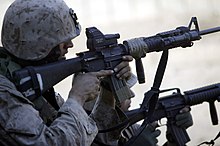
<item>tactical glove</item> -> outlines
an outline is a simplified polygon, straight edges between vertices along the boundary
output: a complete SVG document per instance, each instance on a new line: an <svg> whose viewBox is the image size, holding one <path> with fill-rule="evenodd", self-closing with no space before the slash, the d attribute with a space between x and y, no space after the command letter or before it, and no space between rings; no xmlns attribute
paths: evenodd
<svg viewBox="0 0 220 146"><path fill-rule="evenodd" d="M177 114L175 118L176 122L176 125L182 128L186 129L191 126L193 125L193 121L192 116L190 112L190 107L186 107L182 109L179 114Z"/></svg>
<svg viewBox="0 0 220 146"><path fill-rule="evenodd" d="M193 125L193 121L192 116L190 112L191 108L190 110L190 107L186 107L184 108L181 110L180 110L179 114L176 115L175 120L176 121L175 124L180 127L186 129ZM168 141L164 146L177 146L177 144L175 142L173 137L172 136L170 129L167 129L166 136L166 137Z"/></svg>
<svg viewBox="0 0 220 146"><path fill-rule="evenodd" d="M131 145L140 146L156 146L158 142L157 136L158 137L161 133L161 131L157 129L156 130L156 126L154 122L153 124L151 124L147 125L145 129L142 132L137 138L133 144Z"/></svg>

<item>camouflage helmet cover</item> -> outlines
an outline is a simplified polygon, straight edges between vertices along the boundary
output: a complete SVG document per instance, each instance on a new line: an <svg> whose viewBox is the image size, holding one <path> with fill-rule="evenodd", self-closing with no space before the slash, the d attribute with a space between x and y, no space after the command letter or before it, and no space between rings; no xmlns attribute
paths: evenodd
<svg viewBox="0 0 220 146"><path fill-rule="evenodd" d="M28 60L40 60L47 56L51 50L59 44L70 40L74 38L80 34L81 29L76 16L72 9L70 9L63 0L15 0L10 6L7 10L4 19L2 29L2 43L5 49L15 56L21 59Z"/></svg>

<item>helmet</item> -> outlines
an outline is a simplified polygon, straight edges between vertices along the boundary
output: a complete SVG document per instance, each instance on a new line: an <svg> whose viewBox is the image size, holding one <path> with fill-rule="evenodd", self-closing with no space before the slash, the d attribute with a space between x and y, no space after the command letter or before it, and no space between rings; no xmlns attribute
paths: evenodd
<svg viewBox="0 0 220 146"><path fill-rule="evenodd" d="M35 61L40 60L46 57L52 49L61 43L68 41L74 38L80 34L81 28L77 20L76 15L73 10L69 8L63 0L15 0L10 6L7 10L3 20L2 33L2 42L3 46L7 51L15 56L20 59L27 60L31 60Z"/></svg>

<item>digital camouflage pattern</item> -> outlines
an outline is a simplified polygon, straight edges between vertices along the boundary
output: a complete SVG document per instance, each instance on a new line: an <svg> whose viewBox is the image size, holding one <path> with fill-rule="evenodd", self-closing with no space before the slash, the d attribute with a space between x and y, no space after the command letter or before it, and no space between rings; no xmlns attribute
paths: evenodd
<svg viewBox="0 0 220 146"><path fill-rule="evenodd" d="M45 123L33 103L27 99L19 92L11 81L2 74L0 74L0 145L9 146L15 146L19 145L26 146L40 146L44 145L63 146L90 146L98 131L95 121L90 117L87 114L80 104L73 99L69 98L66 101L60 108L58 112L58 116L48 127ZM61 0L15 0L7 10L4 18L2 30L2 43L4 48L10 53L21 59L28 60L40 60L47 56L51 49L59 44L72 39L80 34L80 26L77 21L72 9L69 9L67 5ZM1 71L4 66L6 71L9 69L10 65L2 63L0 69ZM5 60L8 58L2 57L0 60ZM1 57L5 55L0 55Z"/></svg>
<svg viewBox="0 0 220 146"><path fill-rule="evenodd" d="M9 51L12 54L21 59L28 60L39 60L47 56L51 50L53 48L59 44L70 40L74 38L79 35L81 30L80 26L77 21L76 15L72 14L72 9L69 8L64 1L60 0L15 0L10 6L7 10L3 20L2 35L2 43L5 49Z"/></svg>
<svg viewBox="0 0 220 146"><path fill-rule="evenodd" d="M28 100L18 91L16 89L13 83L9 81L6 77L0 75L0 118L0 144L7 146L15 146L19 145L26 146L64 146L90 146L98 131L96 124L86 113L82 107L74 100L70 98L63 104L58 113L59 116L54 121L49 127L45 125L37 110L34 109L34 105Z"/></svg>

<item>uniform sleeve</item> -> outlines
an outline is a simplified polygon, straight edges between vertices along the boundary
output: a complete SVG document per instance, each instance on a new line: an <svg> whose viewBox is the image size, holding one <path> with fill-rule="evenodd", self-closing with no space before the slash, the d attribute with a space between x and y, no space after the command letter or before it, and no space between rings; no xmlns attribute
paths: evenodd
<svg viewBox="0 0 220 146"><path fill-rule="evenodd" d="M1 84L0 87L0 134L0 142L4 140L6 145L12 141L18 145L27 146L88 146L91 144L97 133L97 128L95 123L86 113L83 109L76 101L72 99L68 99L63 105L58 112L58 116L50 126L51 127L46 126L40 117L38 112L33 107L33 105L26 101L19 92L16 91L14 87L9 84ZM6 134L7 136L2 135Z"/></svg>
<svg viewBox="0 0 220 146"><path fill-rule="evenodd" d="M123 114L116 110L115 105L114 99L110 91L106 90L103 88L102 87L101 93L96 102L92 111L91 115L94 120L95 120L99 130L102 130L110 128L115 126L120 123L126 118ZM119 128L119 129L109 132L105 133L99 133L96 138L96 141L105 145L117 145L121 132L122 129Z"/></svg>
<svg viewBox="0 0 220 146"><path fill-rule="evenodd" d="M73 100L67 100L61 108L59 112L59 117L52 123L50 127L48 127L44 124L37 111L35 111L33 107L29 104L25 104L14 101L8 104L8 106L4 106L4 111L2 108L0 112L1 118L1 125L14 140L18 143L24 146L29 145L42 145L65 146L67 145L72 146L86 146L91 144L97 133L97 129L94 121L89 117L87 115L83 109L78 105L78 103Z"/></svg>

